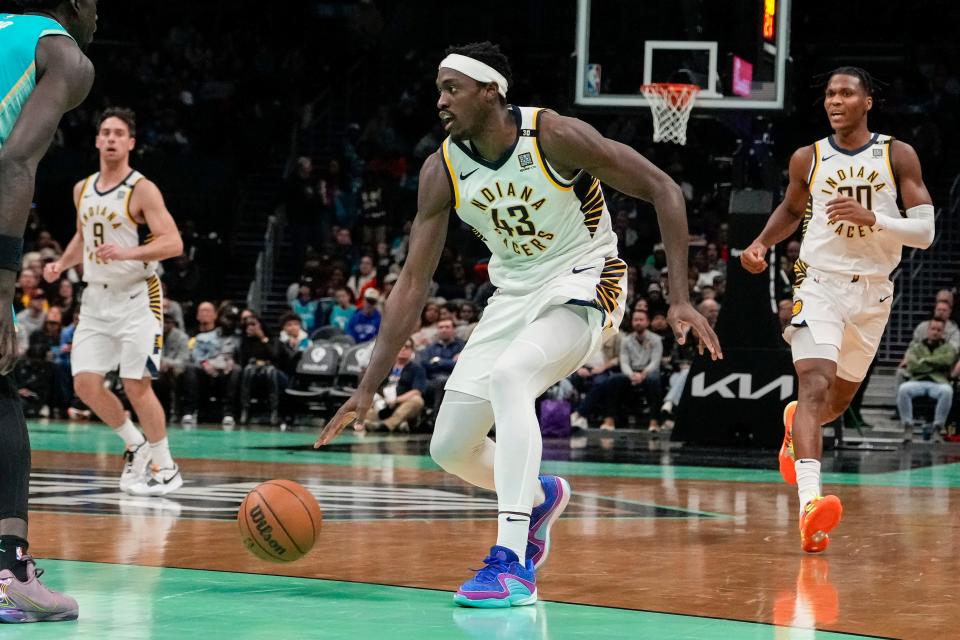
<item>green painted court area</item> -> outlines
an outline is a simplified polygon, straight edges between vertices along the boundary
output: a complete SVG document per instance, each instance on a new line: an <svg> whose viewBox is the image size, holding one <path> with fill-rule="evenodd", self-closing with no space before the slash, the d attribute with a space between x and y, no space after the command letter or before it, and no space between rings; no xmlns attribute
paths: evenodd
<svg viewBox="0 0 960 640"><path fill-rule="evenodd" d="M171 447L175 457L221 460L306 464L324 464L357 467L440 470L429 456L404 453L370 453L343 451L328 451L298 448L312 446L316 432L245 431L225 432L214 429L186 430L171 428ZM693 480L764 483L781 483L777 469L755 469L670 465L544 460L541 468L544 473L629 478L670 478L678 480ZM118 441L108 428L100 424L50 423L31 425L30 434L33 450L42 450L113 455L118 453ZM847 473L827 472L822 475L824 484L901 487L960 488L960 462L894 471L871 473ZM381 442L385 448L398 443L398 438L359 437L345 432L336 442L341 447L356 444L373 445Z"/></svg>
<svg viewBox="0 0 960 640"><path fill-rule="evenodd" d="M50 569L50 585L73 594L81 605L80 619L76 622L1 626L0 637L4 640L63 640L72 639L123 640L177 638L204 640L252 638L286 640L306 638L338 639L417 640L542 640L629 638L670 638L676 640L739 640L795 638L837 640L867 636L778 627L773 625L549 602L506 610L467 610L452 604L450 592L323 580L209 571L47 560L42 565Z"/></svg>

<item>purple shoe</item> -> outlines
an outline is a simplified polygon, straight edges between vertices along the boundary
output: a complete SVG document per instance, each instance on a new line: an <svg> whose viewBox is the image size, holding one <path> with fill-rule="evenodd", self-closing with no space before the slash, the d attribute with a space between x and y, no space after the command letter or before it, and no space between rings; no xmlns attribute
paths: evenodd
<svg viewBox="0 0 960 640"><path fill-rule="evenodd" d="M39 578L43 573L42 569L38 570L32 557L24 555L23 560L26 564L27 580L22 582L9 570L0 571L0 623L17 623L67 621L78 619L79 605L73 598L50 589L41 583Z"/></svg>
<svg viewBox="0 0 960 640"><path fill-rule="evenodd" d="M545 562L550 550L550 530L555 521L560 517L567 505L572 492L569 483L564 479L557 476L539 476L546 497L545 502L532 509L526 554L527 559L532 560L535 569L539 569Z"/></svg>

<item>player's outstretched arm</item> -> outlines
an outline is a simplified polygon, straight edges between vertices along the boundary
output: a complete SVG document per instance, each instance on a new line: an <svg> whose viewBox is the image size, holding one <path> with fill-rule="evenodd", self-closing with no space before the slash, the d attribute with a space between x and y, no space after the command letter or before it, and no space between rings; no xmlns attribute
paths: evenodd
<svg viewBox="0 0 960 640"><path fill-rule="evenodd" d="M427 298L431 281L439 261L446 239L452 195L439 150L426 160L420 174L418 197L418 212L411 229L408 255L394 288L385 304L383 319L370 362L357 391L341 408L324 428L314 446L319 447L329 443L349 424L355 420L362 424L371 405L374 393L387 376L400 349L413 332Z"/></svg>
<svg viewBox="0 0 960 640"><path fill-rule="evenodd" d="M126 260L149 262L167 259L181 255L183 251L183 243L175 221L165 205L161 192L154 183L146 179L142 179L137 183L131 196L130 209L135 215L141 213L153 237L152 241L137 247L123 247L113 244L102 244L97 249L97 257L106 260Z"/></svg>
<svg viewBox="0 0 960 640"><path fill-rule="evenodd" d="M0 150L0 374L6 374L12 369L16 358L16 346L11 307L21 243L34 189L37 166L51 143L62 115L79 104L86 96L93 82L94 71L92 65L73 40L65 37L52 36L41 39L36 48L37 85L25 104L9 137Z"/></svg>
<svg viewBox="0 0 960 640"><path fill-rule="evenodd" d="M741 264L748 272L756 274L767 269L766 254L771 247L791 236L802 222L810 195L807 180L813 160L813 146L808 146L796 150L789 161L789 181L783 202L774 210L761 233L740 255Z"/></svg>
<svg viewBox="0 0 960 640"><path fill-rule="evenodd" d="M705 345L714 359L722 357L719 342L706 319L693 308L689 301L687 270L689 238L684 197L678 185L666 174L630 147L602 136L590 125L578 119L561 116L552 112L545 112L540 119L540 143L548 159L554 167L568 174L580 168L622 193L654 203L668 261L670 311L668 319L679 342L683 345L688 327L692 328L700 339L701 352Z"/></svg>

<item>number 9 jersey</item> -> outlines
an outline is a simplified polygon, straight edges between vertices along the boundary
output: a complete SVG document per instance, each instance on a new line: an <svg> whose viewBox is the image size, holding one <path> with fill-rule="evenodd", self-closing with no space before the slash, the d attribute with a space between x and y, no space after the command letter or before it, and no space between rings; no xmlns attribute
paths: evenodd
<svg viewBox="0 0 960 640"><path fill-rule="evenodd" d="M537 290L553 279L567 274L580 265L600 264L617 256L617 243L599 180L582 171L568 181L555 171L544 156L538 140L538 119L543 110L539 108L509 106L510 111L516 120L518 135L514 145L495 161L488 161L475 152L468 141L445 140L441 148L453 195L453 205L458 215L488 247L492 254L488 271L492 285L507 292L520 293Z"/></svg>
<svg viewBox="0 0 960 640"><path fill-rule="evenodd" d="M803 273L808 267L843 276L888 277L901 260L902 244L895 238L866 225L852 225L846 222L831 223L827 217L826 207L830 200L843 196L855 198L865 208L872 211L878 218L884 216L899 218L901 214L897 202L897 188L890 155L892 136L873 134L867 145L855 150L840 149L831 136L814 143L814 156L808 180L811 196L811 212L805 222L798 270Z"/></svg>
<svg viewBox="0 0 960 640"><path fill-rule="evenodd" d="M130 211L130 202L136 183L143 179L143 175L134 170L126 178L113 188L103 192L97 190L99 172L88 177L83 184L77 203L78 218L83 238L83 280L87 282L121 287L125 285L143 281L156 273L157 262L142 262L126 260L114 261L98 258L96 248L106 243L128 248L149 243L153 239L146 224L137 224Z"/></svg>

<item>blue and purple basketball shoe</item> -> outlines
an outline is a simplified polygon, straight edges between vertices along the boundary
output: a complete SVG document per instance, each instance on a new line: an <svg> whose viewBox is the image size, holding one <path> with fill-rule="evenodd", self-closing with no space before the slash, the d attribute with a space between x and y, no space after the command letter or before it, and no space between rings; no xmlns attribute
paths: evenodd
<svg viewBox="0 0 960 640"><path fill-rule="evenodd" d="M546 497L545 502L532 510L526 552L526 558L532 560L534 568L538 569L546 562L550 549L550 529L566 508L570 498L571 490L569 483L564 479L556 476L540 476L540 481Z"/></svg>
<svg viewBox="0 0 960 640"><path fill-rule="evenodd" d="M534 604L537 600L537 592L535 582L535 573L532 561L528 559L524 566L520 564L517 554L506 547L494 546L484 561L484 568L478 570L475 576L463 584L454 596L454 602L460 606L480 608L502 608Z"/></svg>

